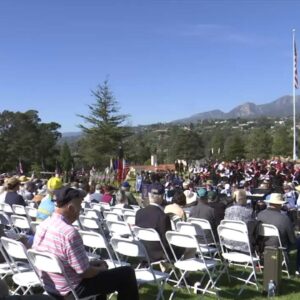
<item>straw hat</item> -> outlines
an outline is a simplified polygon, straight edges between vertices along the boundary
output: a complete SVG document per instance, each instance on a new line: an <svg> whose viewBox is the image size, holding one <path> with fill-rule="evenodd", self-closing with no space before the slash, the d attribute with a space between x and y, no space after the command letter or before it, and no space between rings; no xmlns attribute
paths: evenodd
<svg viewBox="0 0 300 300"><path fill-rule="evenodd" d="M197 194L194 192L189 190L185 190L184 193L186 197L186 204L190 204L196 201L197 199Z"/></svg>
<svg viewBox="0 0 300 300"><path fill-rule="evenodd" d="M281 205L286 202L283 201L283 199L282 194L280 193L273 193L270 195L270 199L268 201L269 204Z"/></svg>

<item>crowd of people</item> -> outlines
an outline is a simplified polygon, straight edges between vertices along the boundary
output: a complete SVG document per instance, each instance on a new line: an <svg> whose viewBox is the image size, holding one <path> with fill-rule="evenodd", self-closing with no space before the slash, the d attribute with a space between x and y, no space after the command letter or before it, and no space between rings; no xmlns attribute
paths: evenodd
<svg viewBox="0 0 300 300"><path fill-rule="evenodd" d="M210 162L198 167L190 167L190 172L181 173L174 170L163 173L137 173L135 190L128 181L121 182L118 188L108 185L78 182L64 184L58 175L46 180L16 176L0 179L0 203L26 205L30 204L37 208L37 220L41 222L35 234L29 231L26 246L56 254L64 264L66 271L78 294L82 297L97 294L99 299L106 299L107 294L118 291L118 299L139 299L134 270L130 267L122 267L108 270L104 261L89 262L80 235L72 224L79 216L83 207L88 207L93 203L105 202L112 206L130 209L140 206L136 213L135 225L144 228L152 228L157 231L166 250L172 256L165 234L170 230L174 230L177 221L187 221L189 217L208 220L217 239L217 227L222 220L239 220L247 223L251 246L262 255L264 246L278 246L278 240L271 237L259 238L258 226L262 223L271 224L278 228L287 259L292 249L297 249L296 274L300 274L300 239L294 234L298 229L298 208L300 204L300 168L292 163L284 163L276 159L268 161L263 160L224 162ZM60 300L71 292L62 276L46 274L43 278L48 293ZM164 259L165 253L158 242L144 242L145 246L152 262Z"/></svg>

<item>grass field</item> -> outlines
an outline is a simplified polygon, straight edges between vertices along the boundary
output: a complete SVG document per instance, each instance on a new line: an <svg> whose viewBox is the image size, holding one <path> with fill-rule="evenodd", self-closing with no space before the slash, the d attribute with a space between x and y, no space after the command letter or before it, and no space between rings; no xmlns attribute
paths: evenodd
<svg viewBox="0 0 300 300"><path fill-rule="evenodd" d="M234 279L229 282L226 275L221 278L218 285L220 289L219 296L220 299L257 299L255 300L268 298L263 293L263 273L257 273L258 279L259 290L257 291L255 286L249 285L246 286L243 292L240 296L237 296L241 286L243 283ZM300 300L300 276L294 276L295 269L293 268L296 254L295 251L291 253L291 277L292 278L288 279L286 274L282 274L282 277L279 296L273 298L273 299ZM186 289L178 289L173 299L186 299L195 300L200 298L203 299L217 299L217 297L213 295L207 295L203 296L199 294L188 293ZM147 285L140 288L140 300L151 300L156 299L157 290L156 286L152 285ZM165 299L168 299L172 291L172 286L168 284L165 285L164 295ZM197 276L191 276L191 278L197 280ZM230 269L234 272L239 271ZM117 299L115 296L113 299Z"/></svg>

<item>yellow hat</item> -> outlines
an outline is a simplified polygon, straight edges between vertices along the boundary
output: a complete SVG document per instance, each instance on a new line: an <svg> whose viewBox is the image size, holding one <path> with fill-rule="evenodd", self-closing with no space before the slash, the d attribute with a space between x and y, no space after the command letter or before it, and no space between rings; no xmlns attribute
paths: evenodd
<svg viewBox="0 0 300 300"><path fill-rule="evenodd" d="M60 178L56 177L52 177L48 180L47 185L47 189L51 191L57 190L61 188L62 186L62 182Z"/></svg>

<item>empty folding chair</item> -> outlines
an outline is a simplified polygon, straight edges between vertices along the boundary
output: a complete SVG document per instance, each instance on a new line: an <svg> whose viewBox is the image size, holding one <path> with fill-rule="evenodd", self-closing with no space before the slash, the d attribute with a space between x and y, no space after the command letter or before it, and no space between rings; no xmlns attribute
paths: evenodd
<svg viewBox="0 0 300 300"><path fill-rule="evenodd" d="M26 212L25 207L21 205L13 204L12 207L13 213L17 215L19 215L26 216Z"/></svg>
<svg viewBox="0 0 300 300"><path fill-rule="evenodd" d="M205 219L197 218L188 218L188 222L189 222L192 224L198 224L202 229L204 231L207 242L210 246L212 246L216 248L215 258L219 257L220 258L221 257L220 250L220 246L216 238L215 234L217 235L217 233L215 233L214 232L209 221Z"/></svg>
<svg viewBox="0 0 300 300"><path fill-rule="evenodd" d="M282 250L282 260L283 258L282 265L283 267L282 272L286 273L289 279L290 277L289 270L286 258L287 253L286 251L287 249L286 248L282 246L281 237L280 239L280 234L277 227L273 225L262 223L264 224L260 224L259 231L259 235L265 237L273 237L277 239L278 243L278 248L281 252Z"/></svg>
<svg viewBox="0 0 300 300"><path fill-rule="evenodd" d="M123 218L118 214L114 212L108 211L104 211L103 214L105 221L123 221Z"/></svg>
<svg viewBox="0 0 300 300"><path fill-rule="evenodd" d="M24 269L20 268L20 262L17 260L24 260L28 261L27 250L23 244L19 241L14 240L6 237L1 237L1 241L4 248L8 256L9 261L10 259L11 270L13 274L12 278L14 283L18 286L16 290L12 293L15 294L21 289L24 295L28 293L33 294L32 287L40 286L40 282L39 279L33 270L28 270L28 268Z"/></svg>
<svg viewBox="0 0 300 300"><path fill-rule="evenodd" d="M159 243L162 250L164 254L164 258L161 259L157 261L152 261L151 264L154 265L160 264L159 265L164 267L164 264L166 264L171 268L171 272L168 274L171 276L173 273L177 281L175 281L176 282L179 280L171 259L165 247L164 246L158 233L155 229L151 228L143 228L136 226L133 229L133 230L135 237L143 242L154 242ZM169 281L174 282L169 276L168 282Z"/></svg>
<svg viewBox="0 0 300 300"><path fill-rule="evenodd" d="M127 239L119 237L112 237L111 244L114 250L117 255L118 260L120 261L119 254L141 260L147 262L148 266L147 268L143 268L135 269L135 273L138 285L150 283L155 283L158 288L158 292L156 298L157 300L161 298L164 299L163 293L164 285L168 278L169 274L155 270L152 267L150 262L149 257L145 248L141 241Z"/></svg>
<svg viewBox="0 0 300 300"><path fill-rule="evenodd" d="M103 235L105 234L106 230L105 231L100 221L97 219L85 216L86 215L80 215L79 217L79 221L83 230L92 231L97 232Z"/></svg>
<svg viewBox="0 0 300 300"><path fill-rule="evenodd" d="M130 227L126 222L122 221L107 221L106 224L109 232L111 236L119 236L128 238L133 239L134 237L133 233Z"/></svg>
<svg viewBox="0 0 300 300"><path fill-rule="evenodd" d="M47 291L44 284L43 280L40 274L44 272L49 273L58 274L63 276L67 282L73 296L75 300L83 300L92 299L96 297L97 295L92 296L83 298L79 298L73 286L64 269L63 263L59 260L59 258L52 254L45 252L41 252L36 250L30 249L27 251L29 260L33 266L36 273L45 290Z"/></svg>
<svg viewBox="0 0 300 300"><path fill-rule="evenodd" d="M123 208L119 207L116 207L112 206L111 208L111 212L118 214L120 218L120 220L123 220Z"/></svg>
<svg viewBox="0 0 300 300"><path fill-rule="evenodd" d="M129 265L127 262L120 262L114 258L114 254L109 244L104 236L96 232L79 230L79 232L82 238L84 245L90 249L90 250L92 250L87 253L90 260L99 259L104 259L108 265L109 269L117 267ZM100 252L103 252L104 249L106 253L105 253L108 258L104 257Z"/></svg>
<svg viewBox="0 0 300 300"><path fill-rule="evenodd" d="M207 255L211 258L213 258L216 253L218 251L216 247L210 245L207 240L205 232L199 224L195 223L183 222L181 221L176 224L176 227L177 231L183 233L195 236L197 239L200 248L202 253L205 255Z"/></svg>
<svg viewBox="0 0 300 300"><path fill-rule="evenodd" d="M218 232L221 249L222 253L221 254L224 260L222 273L228 272L228 267L232 264L244 265L245 267L250 269L250 274L246 277L240 277L244 274L241 274L236 276L230 275L230 276L235 278L245 283L241 288L238 294L239 295L241 294L247 284L255 285L258 291L257 279L256 274L256 267L259 266L259 259L256 255L252 254L248 235L248 231L243 227L239 228L235 228L232 226L222 225L222 224L218 226Z"/></svg>
<svg viewBox="0 0 300 300"><path fill-rule="evenodd" d="M174 264L175 267L180 270L181 276L179 280L173 289L170 299L173 297L176 288L180 287L182 280L189 292L191 291L188 289L192 287L187 284L185 276L189 273L194 272L200 272L203 274L199 282L195 283L194 287L194 292L199 291L204 294L206 293L218 295L218 289L216 286L217 281L219 277L217 273L218 271L218 262L214 260L210 259L204 257L200 248L197 240L195 236L178 232L168 231L166 233L166 237L169 244L172 252L176 260ZM186 258L183 256L177 258L174 246L195 251L196 256L190 258ZM205 284L204 280L207 276L208 280Z"/></svg>
<svg viewBox="0 0 300 300"><path fill-rule="evenodd" d="M4 227L12 228L12 224L11 221L10 216L3 211L0 211L0 224L6 226Z"/></svg>

